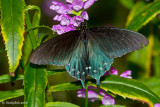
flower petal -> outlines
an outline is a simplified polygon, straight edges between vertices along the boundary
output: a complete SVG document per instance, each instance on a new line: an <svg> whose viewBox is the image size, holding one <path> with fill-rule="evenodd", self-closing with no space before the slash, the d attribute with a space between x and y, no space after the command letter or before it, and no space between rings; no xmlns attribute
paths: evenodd
<svg viewBox="0 0 160 107"><path fill-rule="evenodd" d="M114 105L115 103L115 101L113 97L109 95L107 95L103 97L102 102L103 105Z"/></svg>
<svg viewBox="0 0 160 107"><path fill-rule="evenodd" d="M60 15L58 19L58 21L61 21L61 23L59 24L63 25L67 25L67 27L70 23L71 17L65 14L61 15Z"/></svg>
<svg viewBox="0 0 160 107"><path fill-rule="evenodd" d="M94 91L88 89L88 100L94 102L96 100L98 100L99 95L97 95L99 94ZM77 96L81 98L85 98L85 89L79 89L77 92Z"/></svg>
<svg viewBox="0 0 160 107"><path fill-rule="evenodd" d="M130 70L128 70L124 72L119 76L126 78L128 78L132 79L131 75L132 71Z"/></svg>
<svg viewBox="0 0 160 107"><path fill-rule="evenodd" d="M84 5L83 1L81 0L74 0L71 5L72 5L73 10L78 11L82 9Z"/></svg>
<svg viewBox="0 0 160 107"><path fill-rule="evenodd" d="M72 0L66 0L67 3L72 3L74 1Z"/></svg>
<svg viewBox="0 0 160 107"><path fill-rule="evenodd" d="M157 103L153 106L156 107L160 107L160 103Z"/></svg>
<svg viewBox="0 0 160 107"><path fill-rule="evenodd" d="M71 14L72 10L63 4L59 2L55 1L52 1L53 5L50 6L50 9L55 10L57 13L62 14Z"/></svg>
<svg viewBox="0 0 160 107"><path fill-rule="evenodd" d="M73 16L70 22L70 24L75 25L73 26L78 27L82 21L83 22L85 21L79 16Z"/></svg>
<svg viewBox="0 0 160 107"><path fill-rule="evenodd" d="M110 68L111 73L109 74L118 75L118 70L117 70L113 67Z"/></svg>
<svg viewBox="0 0 160 107"><path fill-rule="evenodd" d="M77 29L75 27L68 25L70 26L64 26L59 24L57 25L53 25L52 30L56 32L57 32L58 35L62 35L61 34Z"/></svg>
<svg viewBox="0 0 160 107"><path fill-rule="evenodd" d="M88 9L91 5L93 5L96 0L87 0L84 4L84 9Z"/></svg>
<svg viewBox="0 0 160 107"><path fill-rule="evenodd" d="M81 17L86 20L89 20L89 17L87 12L85 11L84 10L81 14Z"/></svg>

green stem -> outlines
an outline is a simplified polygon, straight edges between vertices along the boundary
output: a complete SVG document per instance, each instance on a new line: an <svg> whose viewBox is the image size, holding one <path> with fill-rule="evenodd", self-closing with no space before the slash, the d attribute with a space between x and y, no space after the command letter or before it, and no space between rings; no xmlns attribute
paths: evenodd
<svg viewBox="0 0 160 107"><path fill-rule="evenodd" d="M85 107L88 107L88 87L86 85L85 92L85 96L86 94L85 99Z"/></svg>
<svg viewBox="0 0 160 107"><path fill-rule="evenodd" d="M29 36L32 44L33 50L35 50L37 46L37 43L36 38L33 31L29 31ZM28 11L25 11L25 18L27 29L33 28L32 27L29 15ZM25 3L24 2L25 7L27 7Z"/></svg>
<svg viewBox="0 0 160 107"><path fill-rule="evenodd" d="M32 45L34 51L36 49L37 45L36 39L33 31L29 31L29 34ZM28 11L26 11L26 16L25 14L26 21L26 25L29 30L32 26L31 25L31 24Z"/></svg>
<svg viewBox="0 0 160 107"><path fill-rule="evenodd" d="M35 30L39 28L46 28L52 30L50 27L43 25L42 26L32 27L26 30L26 32L28 32L32 30Z"/></svg>
<svg viewBox="0 0 160 107"><path fill-rule="evenodd" d="M47 87L47 98L48 102L53 102L52 92L50 90L50 84L48 82Z"/></svg>

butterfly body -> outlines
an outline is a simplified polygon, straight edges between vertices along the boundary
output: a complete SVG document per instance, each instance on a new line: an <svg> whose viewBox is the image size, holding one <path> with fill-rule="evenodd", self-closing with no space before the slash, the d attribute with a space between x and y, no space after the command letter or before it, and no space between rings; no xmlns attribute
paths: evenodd
<svg viewBox="0 0 160 107"><path fill-rule="evenodd" d="M86 24L82 22L80 29L80 30L71 31L51 39L41 45L35 50L31 56L30 61L35 64L43 65L47 64L52 65L65 66L67 71L69 72L69 74L77 79L81 80L83 86L84 88L84 82L87 76L89 75L97 80L97 85L101 84L100 83L100 77L104 74L107 69L108 71L110 67L113 62L114 58L119 57L129 52L143 48L141 44L148 45L148 40L142 35L136 32L124 29L117 28L111 27L98 27L87 29Z"/></svg>

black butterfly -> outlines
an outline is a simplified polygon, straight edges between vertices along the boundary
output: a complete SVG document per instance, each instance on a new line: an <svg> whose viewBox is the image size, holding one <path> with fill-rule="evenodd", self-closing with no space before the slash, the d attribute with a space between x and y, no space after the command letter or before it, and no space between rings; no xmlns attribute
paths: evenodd
<svg viewBox="0 0 160 107"><path fill-rule="evenodd" d="M104 74L106 70L109 70L114 58L119 57L126 54L126 53L143 48L142 44L146 45L145 46L149 43L146 37L145 37L141 34L133 31L124 29L112 27L96 27L88 29L87 30L86 25L85 23L81 23L80 30L71 31L63 34L59 36L53 38L42 44L35 50L31 56L30 60L33 64L44 65L49 65L66 66L66 70L70 73L69 74L77 79L81 80L83 86L84 88L84 82L87 76L89 75L97 80L97 85L101 84L100 83L100 77Z"/></svg>

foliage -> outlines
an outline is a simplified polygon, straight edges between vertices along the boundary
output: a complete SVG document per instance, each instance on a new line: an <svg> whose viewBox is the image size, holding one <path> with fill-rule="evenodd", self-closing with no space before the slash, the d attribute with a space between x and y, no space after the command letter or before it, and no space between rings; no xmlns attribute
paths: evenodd
<svg viewBox="0 0 160 107"><path fill-rule="evenodd" d="M56 35L45 33L40 36L41 32L40 28L46 28L50 31L52 29L48 26L40 25L41 17L41 11L40 7L33 5L26 5L24 0L0 0L0 4L1 18L0 22L2 35L5 47L6 48L0 47L0 55L4 54L8 57L9 70L10 74L4 74L0 76L0 85L12 82L17 81L23 80L24 89L9 90L5 91L0 91L0 102L10 99L22 96L24 95L24 101L28 103L25 104L26 107L36 106L41 107L45 106L72 107L79 107L78 105L66 102L53 101L53 94L60 92L67 92L73 90L81 89L82 87L79 81L74 82L69 79L60 77L59 81L60 80L66 81L64 83L51 85L50 79L54 82L56 81L55 78L58 78L61 73L66 76L65 73L65 69L62 67L48 66L44 66L34 65L29 62L29 58L33 50L34 50L45 40ZM134 0L120 0L120 2L123 6L129 10L129 14L126 23L126 28L131 30L138 31L147 36L149 40L149 45L140 51L134 52L128 55L126 59L129 64L129 69L133 68L137 70L133 72L133 77L136 79L128 79L117 76L111 75L101 78L101 84L100 88L104 89L106 92L110 92L114 96L123 96L121 97L137 100L141 102L145 102L152 107L157 103L160 103L160 93L159 89L160 83L160 66L159 64L160 52L159 48L160 44L158 35L160 34L160 18L158 17L160 10L160 1L158 0L151 2L140 1L134 2ZM96 84L91 80L86 81L87 85L88 86ZM103 107L124 107L118 104L119 105L100 106ZM139 73L143 73L143 76ZM33 17L30 16L33 15ZM0 59L1 62L1 56Z"/></svg>

